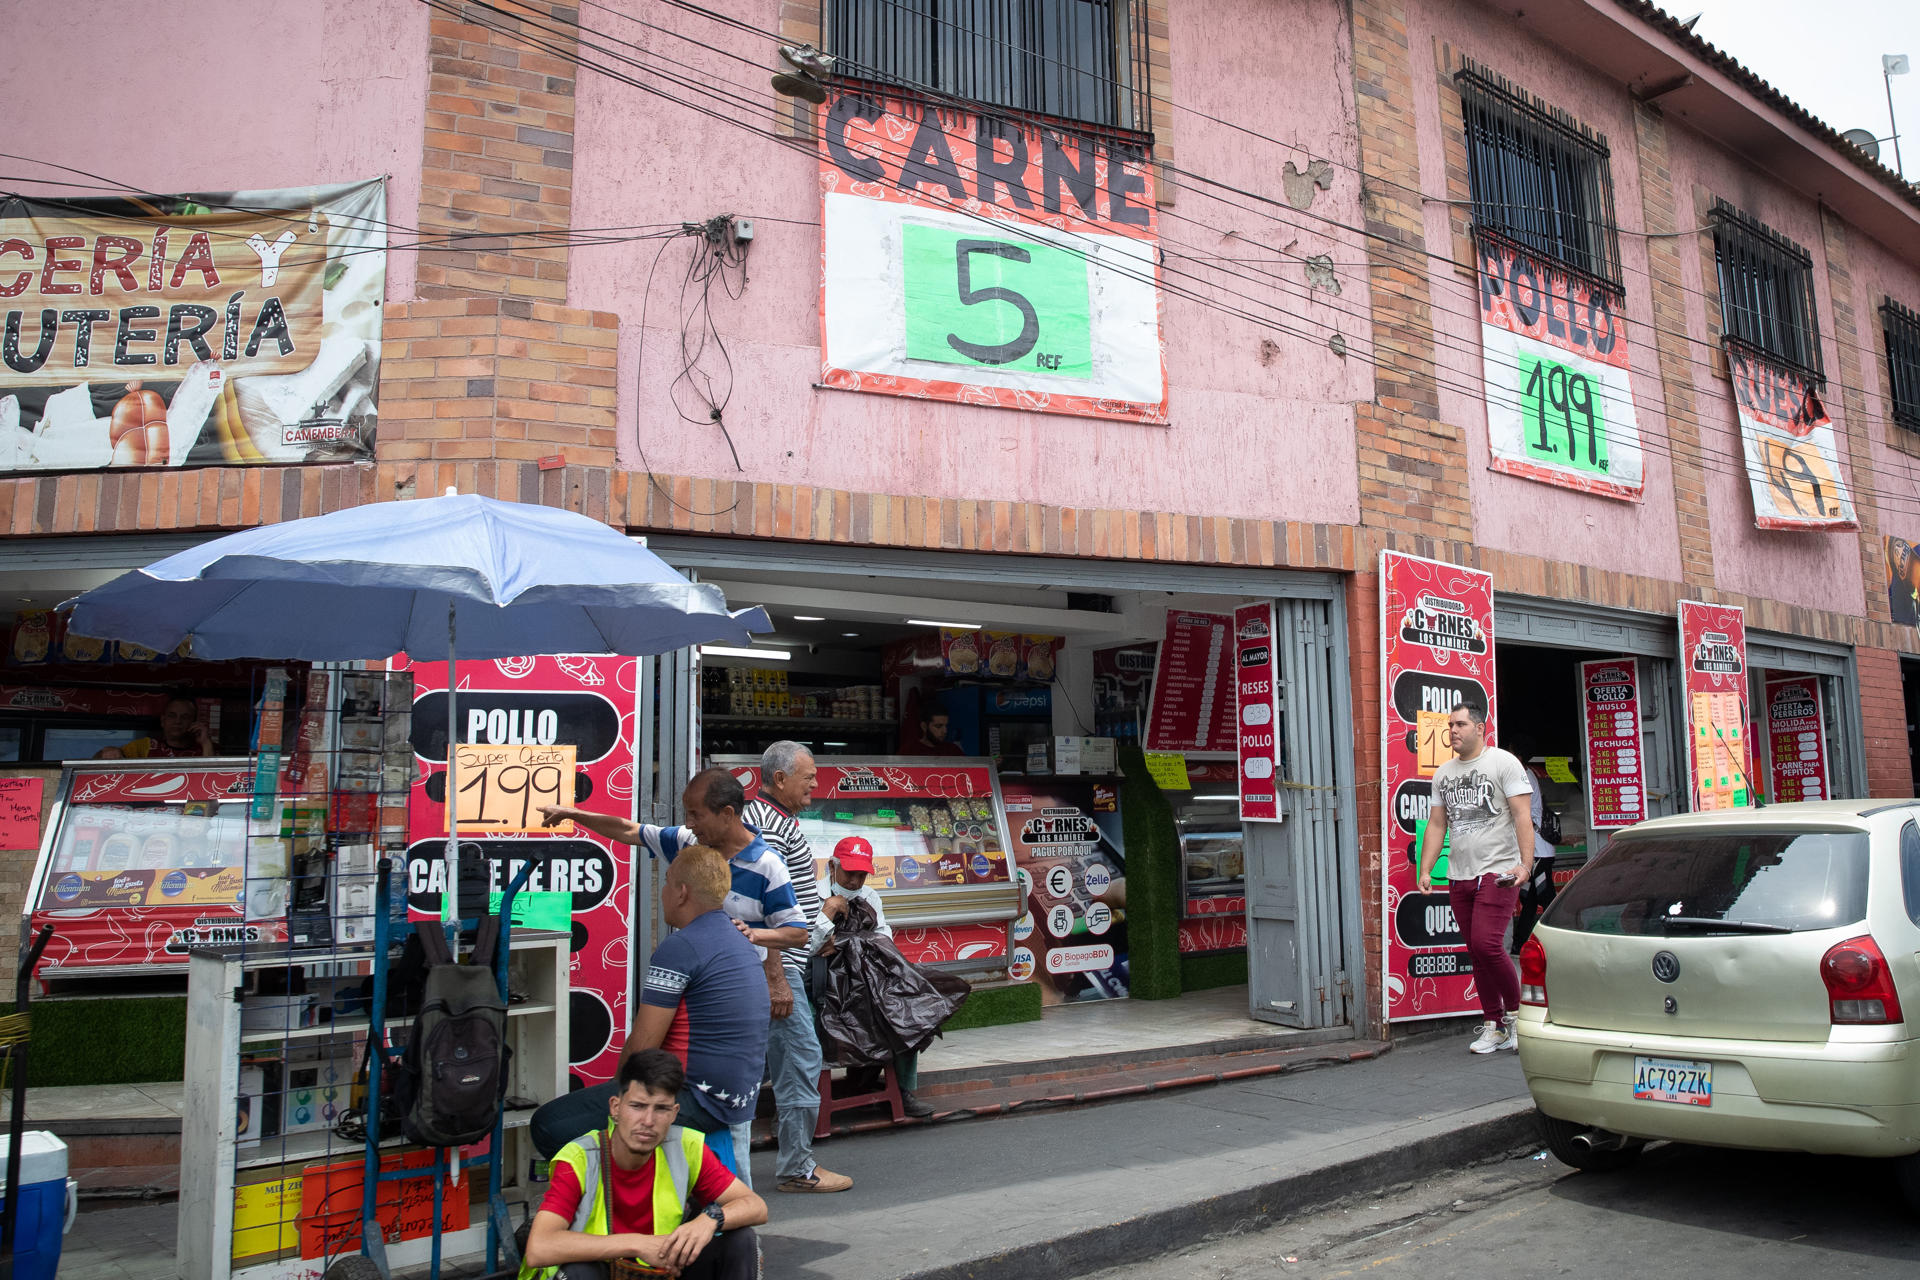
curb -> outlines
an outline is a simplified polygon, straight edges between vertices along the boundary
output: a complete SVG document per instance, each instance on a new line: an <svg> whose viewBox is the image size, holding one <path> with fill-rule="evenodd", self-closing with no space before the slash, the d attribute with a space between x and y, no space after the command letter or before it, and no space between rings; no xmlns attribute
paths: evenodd
<svg viewBox="0 0 1920 1280"><path fill-rule="evenodd" d="M1540 1143L1531 1098L1513 1099L1509 1113L1474 1122L1458 1129L1330 1165L1303 1170L1272 1181L989 1255L905 1274L899 1280L980 1280L984 1276L1016 1274L1032 1280L1063 1280L1105 1268L1145 1262L1210 1238L1262 1229L1351 1195L1454 1170Z"/></svg>

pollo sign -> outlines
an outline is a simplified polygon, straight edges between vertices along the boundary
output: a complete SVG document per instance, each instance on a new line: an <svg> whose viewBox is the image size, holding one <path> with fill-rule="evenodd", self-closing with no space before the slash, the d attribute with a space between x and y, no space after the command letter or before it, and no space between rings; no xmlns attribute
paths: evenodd
<svg viewBox="0 0 1920 1280"><path fill-rule="evenodd" d="M294 462L371 455L385 260L384 185L372 183L295 192L14 202L0 222L0 471Z"/></svg>

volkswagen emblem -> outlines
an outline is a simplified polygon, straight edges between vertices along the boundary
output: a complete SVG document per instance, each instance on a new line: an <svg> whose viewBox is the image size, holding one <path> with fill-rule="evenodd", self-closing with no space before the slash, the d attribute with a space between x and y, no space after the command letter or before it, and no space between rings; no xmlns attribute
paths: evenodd
<svg viewBox="0 0 1920 1280"><path fill-rule="evenodd" d="M1677 980L1680 973L1680 964L1678 958L1670 951L1662 950L1652 958L1652 971L1656 979L1664 983L1671 983Z"/></svg>

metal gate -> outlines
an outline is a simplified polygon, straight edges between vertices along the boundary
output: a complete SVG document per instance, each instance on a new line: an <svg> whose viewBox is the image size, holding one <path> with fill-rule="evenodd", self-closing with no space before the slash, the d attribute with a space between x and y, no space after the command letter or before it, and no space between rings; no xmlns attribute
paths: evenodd
<svg viewBox="0 0 1920 1280"><path fill-rule="evenodd" d="M638 724L635 765L634 819L644 824L671 825L680 821L680 797L700 758L697 721L699 666L697 650L687 647L658 657L640 657L637 666ZM633 906L637 947L634 970L636 985L644 978L645 961L665 927L658 914L658 890L662 868L636 847L634 868L635 900Z"/></svg>
<svg viewBox="0 0 1920 1280"><path fill-rule="evenodd" d="M1350 703L1344 695L1345 614L1321 599L1275 601L1276 649L1280 657L1286 756L1284 822L1246 824L1245 844L1248 924L1250 1013L1255 1018L1308 1029L1348 1024L1355 1009L1352 975L1359 971L1357 844L1350 801L1352 782L1351 749L1338 746L1353 742Z"/></svg>

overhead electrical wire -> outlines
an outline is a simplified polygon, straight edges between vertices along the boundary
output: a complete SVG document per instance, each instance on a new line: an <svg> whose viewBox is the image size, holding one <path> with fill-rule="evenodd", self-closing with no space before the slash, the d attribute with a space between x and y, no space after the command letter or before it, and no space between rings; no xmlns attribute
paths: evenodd
<svg viewBox="0 0 1920 1280"><path fill-rule="evenodd" d="M1258 325L1310 341L1318 341L1317 335L1306 334L1266 317L1259 316L1231 306L1223 306L1217 299L1201 297L1177 287L1166 289L1172 296L1184 298L1221 313L1246 319ZM548 33L557 37L563 42L558 44L539 41L530 41L586 70L593 71L627 83L634 82L622 73L580 58L574 50L567 48L567 43L579 43L578 36L565 28L578 29L578 24L565 24L561 29L548 28ZM1695 447L1700 452L1703 470L1744 480L1750 479L1743 457L1715 447L1703 439ZM778 121L777 111L770 102L734 97L710 86L695 84L671 75L662 77L692 92L712 95L716 101L726 101L736 108L769 116ZM641 83L633 85L691 110L739 127L744 123L734 117L698 104L685 101L653 86ZM1255 306L1271 306L1272 304L1228 288L1222 288L1215 282L1196 276L1189 272L1178 272L1184 277L1195 280L1204 288L1216 289ZM1484 389L1478 384L1447 383L1440 370L1436 369L1435 385L1476 398L1484 396ZM755 134L810 156L816 154L815 147L801 139L788 139L762 133L759 129L748 126ZM1436 330L1432 336L1437 347L1451 347L1466 358L1478 358L1479 346L1468 347L1448 341L1441 331ZM1669 409L1666 416L1684 422L1690 421L1697 428L1704 430L1726 430L1726 423L1707 423L1691 415L1678 414ZM1654 444L1649 439L1642 439L1641 446L1642 453L1651 456L1672 456L1672 448ZM616 52L589 45L597 51L606 53L618 61L660 75L660 68L650 68ZM1876 493L1875 489L1856 476L1852 488L1856 494ZM928 199L930 203L951 208L951 203L923 191L922 198ZM692 68L682 68L696 74L703 74L743 89L737 82L728 82L722 77ZM1377 365L1381 362L1355 351L1350 341L1347 353ZM615 41L655 57L664 56L623 41ZM1906 495L1895 495L1879 491L1880 496L1891 501L1903 499ZM493 28L503 34L516 35L525 40L524 33L498 28ZM433 7L447 11L447 7L432 0L424 0ZM980 111L980 104L964 103L968 110ZM464 21L472 21L471 6L463 17ZM1452 258L1430 254L1426 255L1450 262ZM1301 316L1302 323L1313 324L1320 323ZM1716 460L1733 464L1728 466L1715 466ZM1318 299L1309 299L1317 305L1329 305ZM507 16L495 6L483 6ZM1241 273L1229 273L1245 280L1246 276ZM1622 321L1639 324L1623 316ZM678 9L690 6L674 4ZM1478 318L1476 313L1472 318L1477 324ZM1336 306L1332 310L1339 311L1344 310ZM1698 367L1710 368L1697 362ZM1360 318L1357 313L1345 312ZM515 18L516 23L525 20ZM1290 286L1291 281L1283 281Z"/></svg>

